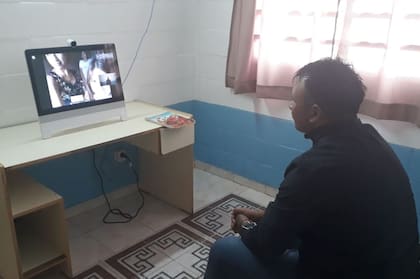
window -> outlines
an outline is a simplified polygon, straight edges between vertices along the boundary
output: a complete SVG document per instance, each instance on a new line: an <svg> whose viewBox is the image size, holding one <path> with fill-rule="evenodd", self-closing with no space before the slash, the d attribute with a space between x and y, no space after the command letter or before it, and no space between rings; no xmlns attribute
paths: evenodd
<svg viewBox="0 0 420 279"><path fill-rule="evenodd" d="M378 118L402 120L420 124L420 38L416 31L420 29L420 0L318 0L268 0L244 1L236 0L234 6L232 21L231 36L227 67L227 86L233 88L236 93L256 91L257 97L279 98L284 99L288 98L291 85L291 80L296 70L308 63L324 57L340 57L353 65L355 69L362 77L367 86L366 99L361 108L361 112ZM235 48L231 48L235 38L239 38ZM246 25L252 30L245 30ZM239 30L240 34L232 35Z"/></svg>

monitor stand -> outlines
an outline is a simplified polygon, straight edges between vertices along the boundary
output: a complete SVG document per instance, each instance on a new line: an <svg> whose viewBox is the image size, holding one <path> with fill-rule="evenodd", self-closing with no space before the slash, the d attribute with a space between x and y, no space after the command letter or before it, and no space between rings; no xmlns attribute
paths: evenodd
<svg viewBox="0 0 420 279"><path fill-rule="evenodd" d="M120 101L111 103L98 105L51 114L40 116L39 119L41 131L41 136L45 139L64 131L106 121L117 118L122 121L127 119L127 115L124 101Z"/></svg>

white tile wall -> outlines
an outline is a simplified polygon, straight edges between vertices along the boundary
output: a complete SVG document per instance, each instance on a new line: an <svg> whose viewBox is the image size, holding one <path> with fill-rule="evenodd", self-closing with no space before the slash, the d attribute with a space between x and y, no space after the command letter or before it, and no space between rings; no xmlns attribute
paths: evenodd
<svg viewBox="0 0 420 279"><path fill-rule="evenodd" d="M200 28L205 29L226 30L227 26L229 31L230 28L230 23L232 11L233 4L233 0L220 0L216 1L212 0L200 0L199 10L200 14Z"/></svg>
<svg viewBox="0 0 420 279"><path fill-rule="evenodd" d="M142 85L153 84L177 80L182 79L189 77L194 78L194 56L182 55L178 56L174 55L168 55L170 56L148 57L141 58L136 61L135 69L133 67L132 74L138 78L138 84Z"/></svg>
<svg viewBox="0 0 420 279"><path fill-rule="evenodd" d="M188 32L193 30L192 19L194 17L195 5L196 1L190 0L157 0L156 12L156 16L162 20L155 20L151 26L151 31L164 30L184 30Z"/></svg>
<svg viewBox="0 0 420 279"><path fill-rule="evenodd" d="M35 103L33 98L28 75L24 74L12 74L8 75L0 75L0 98L3 98L0 102L0 124L4 126L8 126L19 123L35 120L37 116L36 111Z"/></svg>
<svg viewBox="0 0 420 279"><path fill-rule="evenodd" d="M229 34L229 29L216 30L212 29L208 29L204 30L200 30L199 34L197 35L199 43L199 54L202 55L208 54L217 55L224 57L227 57L228 46Z"/></svg>
<svg viewBox="0 0 420 279"><path fill-rule="evenodd" d="M179 102L187 101L191 100L191 93L194 89L194 83L191 82L191 80L178 80L170 82L152 84L148 85L140 86L136 88L132 88L132 90L127 90L130 92L136 92L135 96L142 100L151 103L159 103L162 105L168 105L173 104Z"/></svg>
<svg viewBox="0 0 420 279"><path fill-rule="evenodd" d="M22 73L26 71L26 65L24 62L24 55L23 50L29 47L30 43L29 39L23 38L16 38L12 39L0 38L0 47L1 49L0 54L1 58L0 69L0 76ZM1 37L2 32L0 32Z"/></svg>
<svg viewBox="0 0 420 279"><path fill-rule="evenodd" d="M223 87L224 85L225 74L226 60L226 56L212 55L200 55L200 62L198 72L198 76L201 78L205 78L211 80L215 80L219 82Z"/></svg>

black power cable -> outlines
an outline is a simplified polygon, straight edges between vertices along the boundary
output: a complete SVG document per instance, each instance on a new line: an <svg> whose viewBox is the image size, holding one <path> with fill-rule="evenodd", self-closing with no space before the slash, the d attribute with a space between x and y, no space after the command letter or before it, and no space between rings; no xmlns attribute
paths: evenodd
<svg viewBox="0 0 420 279"><path fill-rule="evenodd" d="M144 39L149 30L150 25L153 15L154 8L155 6L155 1L157 0L152 0L152 4L148 20L146 26L145 30L141 36L141 37L137 46L134 58L133 58L128 70L128 71L123 81L123 85L125 84L130 74L138 55L140 49L142 45Z"/></svg>
<svg viewBox="0 0 420 279"><path fill-rule="evenodd" d="M144 196L140 188L139 183L139 175L137 171L134 166L132 161L126 153L122 152L119 154L122 158L126 159L130 168L133 172L136 177L136 185L139 195L141 199L141 204L136 210L134 214L127 213L118 208L113 208L105 191L104 186L104 180L101 172L96 162L96 152L97 151L93 150L93 156L94 166L99 178L100 178L100 182L101 190L107 204L108 212L104 216L102 220L105 224L128 223L138 216L139 213L144 206ZM123 220L108 221L108 215L122 216Z"/></svg>

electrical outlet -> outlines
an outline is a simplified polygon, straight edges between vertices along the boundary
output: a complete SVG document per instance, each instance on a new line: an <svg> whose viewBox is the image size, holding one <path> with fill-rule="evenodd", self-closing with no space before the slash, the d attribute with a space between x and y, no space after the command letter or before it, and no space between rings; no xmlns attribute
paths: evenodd
<svg viewBox="0 0 420 279"><path fill-rule="evenodd" d="M127 159L123 157L120 155L123 153L127 153L123 150L117 150L119 151L115 151L114 154L114 160L117 162L123 162Z"/></svg>

